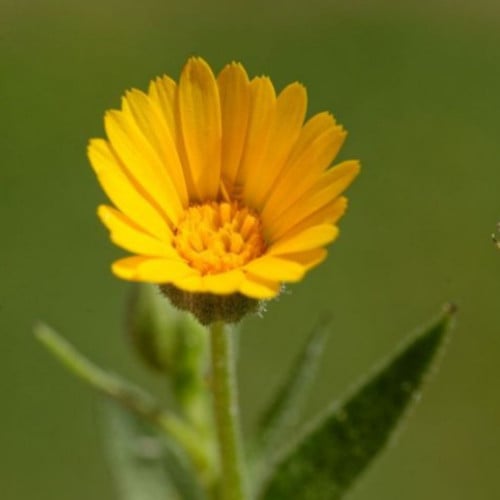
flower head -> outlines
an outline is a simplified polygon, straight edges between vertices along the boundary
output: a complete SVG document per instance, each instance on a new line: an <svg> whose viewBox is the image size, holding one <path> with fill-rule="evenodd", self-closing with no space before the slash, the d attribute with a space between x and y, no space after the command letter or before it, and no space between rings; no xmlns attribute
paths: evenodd
<svg viewBox="0 0 500 500"><path fill-rule="evenodd" d="M306 271L321 262L326 256L325 246L336 238L338 231L336 224L346 209L346 198L341 195L360 170L358 161L346 161L329 168L347 134L328 112L319 113L305 122L307 98L305 87L293 82L277 95L268 77L249 78L241 64L230 63L216 76L202 58L190 58L184 67L178 83L165 75L152 81L147 93L132 89L123 97L121 110L107 111L105 118L106 139L92 139L89 146L89 158L101 185L115 207L101 204L97 213L110 232L112 242L135 255L114 262L112 268L114 275L127 280L157 283L186 292L219 295L237 294L252 299L267 299L278 295L282 282L294 282L302 279Z"/></svg>

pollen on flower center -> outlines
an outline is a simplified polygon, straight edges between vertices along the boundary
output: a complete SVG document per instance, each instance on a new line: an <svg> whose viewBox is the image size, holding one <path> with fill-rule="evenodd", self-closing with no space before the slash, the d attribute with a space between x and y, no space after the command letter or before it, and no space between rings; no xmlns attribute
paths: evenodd
<svg viewBox="0 0 500 500"><path fill-rule="evenodd" d="M173 243L179 254L194 268L198 270L203 274L215 274L241 267L248 262L262 255L266 249L261 223L257 215L247 208L243 207L236 203L222 202L208 202L203 204L194 205L185 210L179 221L175 231Z"/></svg>

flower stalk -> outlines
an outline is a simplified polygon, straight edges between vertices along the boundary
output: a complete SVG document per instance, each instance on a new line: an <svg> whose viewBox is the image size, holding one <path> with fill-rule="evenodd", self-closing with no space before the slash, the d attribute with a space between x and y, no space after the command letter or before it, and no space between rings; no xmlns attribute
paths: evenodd
<svg viewBox="0 0 500 500"><path fill-rule="evenodd" d="M220 485L221 495L224 500L248 500L249 496L242 441L240 429L235 368L234 351L235 335L223 322L215 322L210 327L212 374L212 386L215 418L217 430L221 471L220 475L221 479Z"/></svg>

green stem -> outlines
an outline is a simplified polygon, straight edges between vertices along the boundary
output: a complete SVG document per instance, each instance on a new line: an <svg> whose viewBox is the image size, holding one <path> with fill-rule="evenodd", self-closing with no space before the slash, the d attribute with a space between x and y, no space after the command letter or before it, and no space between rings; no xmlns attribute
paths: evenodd
<svg viewBox="0 0 500 500"><path fill-rule="evenodd" d="M196 432L190 425L173 414L162 408L159 404L151 395L140 388L124 380L118 376L102 369L86 358L54 330L45 324L37 324L35 328L35 335L42 344L74 374L98 391L111 398L143 418L158 426L173 438L188 453L203 479L207 481L211 481L212 471L211 460L204 449Z"/></svg>
<svg viewBox="0 0 500 500"><path fill-rule="evenodd" d="M221 467L221 484L222 496L224 500L245 500L249 498L241 437L239 423L239 404L238 406L234 354L234 344L235 338L232 332L221 322L216 322L210 326L212 369L212 377L214 408L219 444L219 451Z"/></svg>

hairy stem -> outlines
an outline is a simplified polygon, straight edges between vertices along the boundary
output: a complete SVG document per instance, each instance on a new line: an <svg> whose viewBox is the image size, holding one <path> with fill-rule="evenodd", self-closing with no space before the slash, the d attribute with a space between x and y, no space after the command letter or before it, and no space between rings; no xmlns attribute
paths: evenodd
<svg viewBox="0 0 500 500"><path fill-rule="evenodd" d="M215 416L219 445L219 450L221 469L221 492L223 500L248 500L247 481L239 422L239 410L237 394L234 353L235 336L223 322L216 322L210 326L212 370L212 384Z"/></svg>

